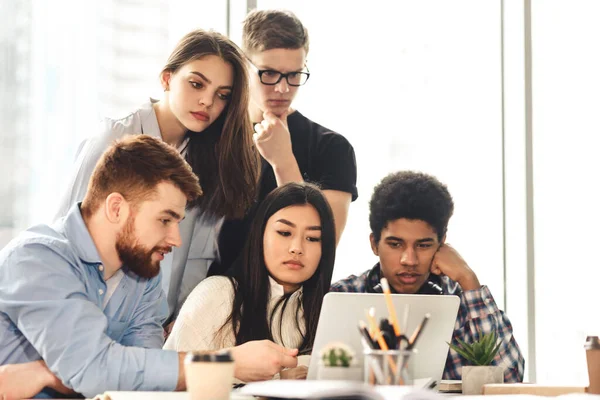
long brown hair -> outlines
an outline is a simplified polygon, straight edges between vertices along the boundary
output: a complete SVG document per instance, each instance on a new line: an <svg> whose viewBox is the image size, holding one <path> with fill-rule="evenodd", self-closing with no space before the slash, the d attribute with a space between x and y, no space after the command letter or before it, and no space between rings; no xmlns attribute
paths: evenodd
<svg viewBox="0 0 600 400"><path fill-rule="evenodd" d="M187 132L190 138L186 159L200 180L205 195L197 199L192 205L201 207L202 212L218 217L240 218L255 200L260 170L260 158L252 140L252 127L248 112L249 95L248 78L241 50L228 38L216 32L200 30L195 30L184 36L175 47L161 73L168 72L175 72L184 65L209 55L218 56L231 65L234 71L234 81L230 101L217 120L201 133Z"/></svg>

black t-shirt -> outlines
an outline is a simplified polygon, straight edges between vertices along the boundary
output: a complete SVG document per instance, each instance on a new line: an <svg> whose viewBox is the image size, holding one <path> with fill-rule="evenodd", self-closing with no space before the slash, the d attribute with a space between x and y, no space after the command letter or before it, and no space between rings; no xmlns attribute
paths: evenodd
<svg viewBox="0 0 600 400"><path fill-rule="evenodd" d="M295 111L287 117L288 127L290 132L293 152L304 180L315 184L324 190L336 190L351 193L353 202L358 196L356 185L357 171L354 149L345 137L322 126L308 119L299 112ZM272 167L266 160L262 159L262 169L259 184L260 188L256 205L250 209L245 219L239 220L225 219L218 240L220 262L213 262L208 275L218 275L224 273L240 254L246 238L252 218L260 202L273 190L277 187L275 175Z"/></svg>

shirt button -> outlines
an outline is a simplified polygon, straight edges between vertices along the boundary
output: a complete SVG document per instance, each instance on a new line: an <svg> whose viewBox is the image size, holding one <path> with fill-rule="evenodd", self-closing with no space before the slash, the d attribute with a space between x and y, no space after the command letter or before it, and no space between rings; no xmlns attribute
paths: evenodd
<svg viewBox="0 0 600 400"><path fill-rule="evenodd" d="M98 271L103 271L104 269L103 265L99 265L98 269L100 270Z"/></svg>
<svg viewBox="0 0 600 400"><path fill-rule="evenodd" d="M104 294L104 290L103 289L99 289L98 292L101 296L102 295Z"/></svg>

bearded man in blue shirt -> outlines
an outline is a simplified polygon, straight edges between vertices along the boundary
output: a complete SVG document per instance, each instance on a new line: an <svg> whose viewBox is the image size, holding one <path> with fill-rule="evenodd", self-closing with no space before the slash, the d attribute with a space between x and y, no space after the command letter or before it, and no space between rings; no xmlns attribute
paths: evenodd
<svg viewBox="0 0 600 400"><path fill-rule="evenodd" d="M182 245L178 225L184 217L187 202L195 200L202 192L197 178L190 167L174 148L146 135L135 135L117 142L106 151L96 166L83 202L73 205L67 215L52 225L38 225L27 230L10 242L0 253L0 398L46 397L70 391L90 397L108 390L147 390L168 391L185 389L182 353L163 350L163 324L168 315L167 301L160 282L160 262L173 247ZM280 368L296 366L296 351L282 348L264 342L248 342L231 350L236 363L235 376L243 380L253 380L276 373Z"/></svg>

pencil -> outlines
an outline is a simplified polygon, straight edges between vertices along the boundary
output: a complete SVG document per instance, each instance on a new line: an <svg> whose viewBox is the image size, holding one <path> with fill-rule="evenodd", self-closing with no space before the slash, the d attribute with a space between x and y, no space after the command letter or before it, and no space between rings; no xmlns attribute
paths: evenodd
<svg viewBox="0 0 600 400"><path fill-rule="evenodd" d="M385 381L383 373L380 368L375 358L369 358L369 365L371 369L369 378L369 382L374 385L376 382L384 383ZM378 347L373 340L369 333L366 325L364 321L360 320L359 323L359 331L363 337L364 341L370 349L375 349ZM378 378L375 381L375 375Z"/></svg>
<svg viewBox="0 0 600 400"><path fill-rule="evenodd" d="M383 290L388 310L389 316L389 320L393 327L396 337L400 337L401 333L400 327L398 323L396 312L394 307L391 295L391 291L388 282L386 278L381 278L381 283Z"/></svg>
<svg viewBox="0 0 600 400"><path fill-rule="evenodd" d="M378 326L376 322L375 322L374 327L375 332L373 338L379 346L380 349L384 351L389 351L389 347L388 347ZM387 357L393 375L396 375L397 367L395 362L393 356L389 355ZM368 316L369 320L375 321L375 309L374 307L371 307L369 311Z"/></svg>
<svg viewBox="0 0 600 400"><path fill-rule="evenodd" d="M372 338L376 337L375 336L375 329L377 325L377 323L375 317L375 311L374 307L369 308L371 309L366 310L367 319L369 324L369 333Z"/></svg>
<svg viewBox="0 0 600 400"><path fill-rule="evenodd" d="M415 330L409 341L409 343L406 349L411 350L415 345L430 317L430 313L427 313L420 324Z"/></svg>

